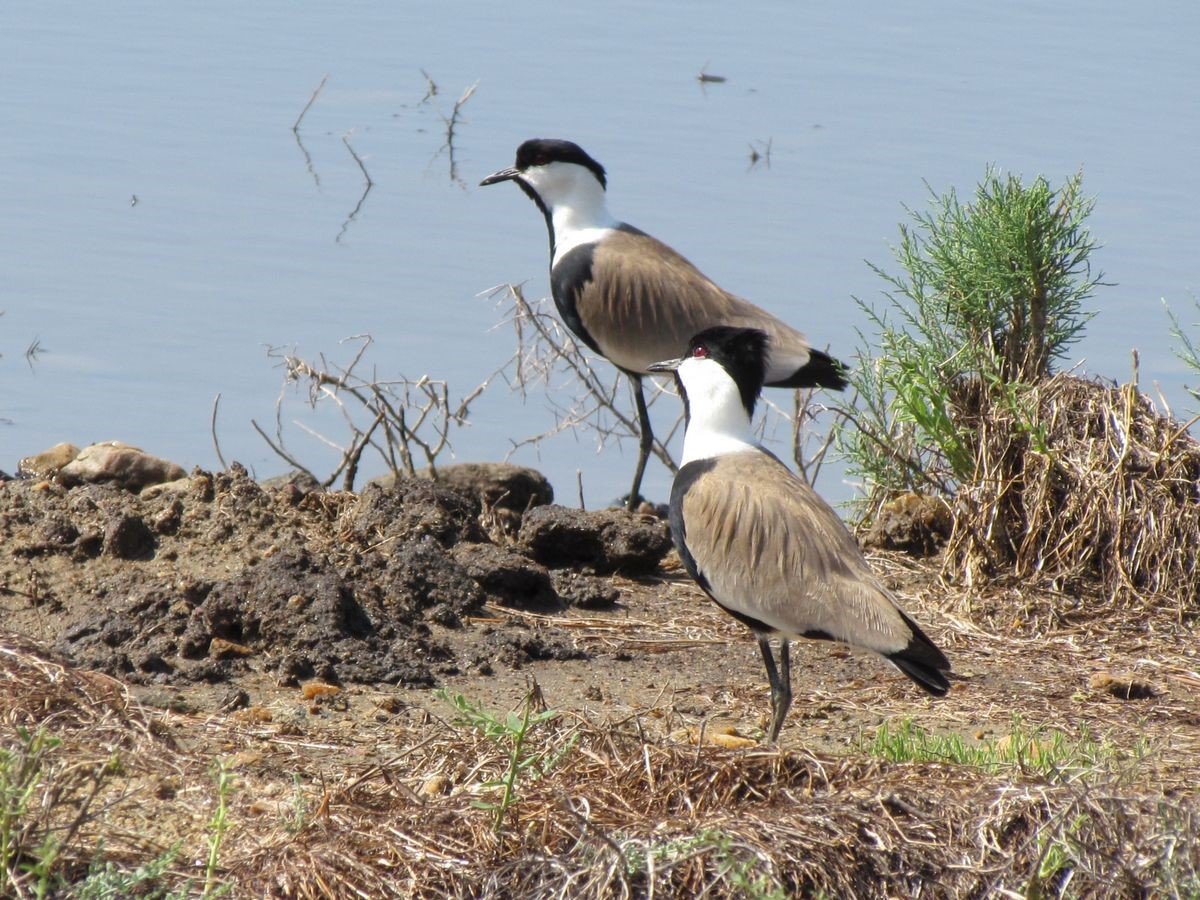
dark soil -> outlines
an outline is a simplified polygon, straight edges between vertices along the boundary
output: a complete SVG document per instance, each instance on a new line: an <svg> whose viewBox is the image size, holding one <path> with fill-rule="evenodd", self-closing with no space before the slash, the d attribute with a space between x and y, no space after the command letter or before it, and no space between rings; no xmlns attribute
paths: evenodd
<svg viewBox="0 0 1200 900"><path fill-rule="evenodd" d="M228 473L195 472L185 484L140 495L111 486L85 485L68 489L49 481L18 480L0 483L0 580L8 608L7 625L46 641L70 663L105 672L135 684L229 683L252 672L268 675L282 687L315 677L332 683L431 686L441 675L489 667L473 641L455 641L452 634L483 613L488 602L526 611L561 612L572 606L612 607L620 591L583 571L644 574L654 571L670 547L665 521L611 510L589 513L546 505L527 514L515 541L496 529L497 545L483 528L481 497L420 478L369 486L359 494L306 492L292 484L263 488L237 465ZM495 661L512 667L531 660L580 658L586 655L557 636L497 622L486 633ZM527 489L525 502L545 500L547 494Z"/></svg>

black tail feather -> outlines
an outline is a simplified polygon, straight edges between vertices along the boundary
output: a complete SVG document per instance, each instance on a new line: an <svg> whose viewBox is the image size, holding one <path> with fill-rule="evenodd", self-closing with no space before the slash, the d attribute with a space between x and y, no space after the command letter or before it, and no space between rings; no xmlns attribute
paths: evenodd
<svg viewBox="0 0 1200 900"><path fill-rule="evenodd" d="M921 630L906 614L900 613L913 633L907 646L898 652L887 655L888 659L923 689L936 696L943 696L949 691L949 682L943 673L950 671L950 663L944 654Z"/></svg>
<svg viewBox="0 0 1200 900"><path fill-rule="evenodd" d="M941 696L945 695L949 689L949 683L943 672L907 657L902 652L886 657L919 686L932 695Z"/></svg>
<svg viewBox="0 0 1200 900"><path fill-rule="evenodd" d="M768 386L797 388L810 387L820 387L841 390L847 385L846 367L840 362L822 351L810 349L810 357L808 362L786 379L769 383Z"/></svg>

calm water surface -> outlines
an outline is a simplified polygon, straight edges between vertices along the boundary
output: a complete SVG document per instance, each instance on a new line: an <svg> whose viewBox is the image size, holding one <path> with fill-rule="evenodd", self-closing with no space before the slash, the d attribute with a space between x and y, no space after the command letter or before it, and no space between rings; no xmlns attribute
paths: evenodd
<svg viewBox="0 0 1200 900"><path fill-rule="evenodd" d="M480 177L509 164L520 140L536 135L574 138L608 166L612 211L672 243L723 285L775 311L845 357L864 323L851 297L875 298L883 286L863 260L888 265L905 205L923 206L929 186L969 193L988 165L1057 182L1079 169L1097 204L1091 226L1103 246L1094 259L1114 285L1095 298L1098 315L1076 353L1087 371L1125 379L1138 347L1143 376L1184 412L1186 374L1171 354L1163 297L1188 321L1196 319L1200 121L1200 70L1194 61L1200 6L1182 4L1069 3L854 5L678 3L365 4L324 9L290 4L6 4L0 15L0 221L5 251L0 304L0 470L57 441L127 440L186 465L217 466L208 423L215 395L222 395L218 430L224 455L267 477L287 468L251 429L251 418L271 428L282 380L266 346L348 362L347 335L372 334L369 362L381 377L432 375L462 396L504 362L514 346L494 304L477 295L500 282L524 282L531 298L548 293L546 238L542 217L515 187L476 188ZM514 458L543 468L569 503L580 469L589 505L604 503L625 490L635 454L633 444L596 454L592 438L563 435ZM470 428L452 434L458 460L491 459L554 422L544 391L523 401L498 382L474 405ZM323 475L337 456L294 424L298 420L344 441L337 417L313 414L289 391L282 414L291 451ZM455 99L477 83L457 125L453 174L442 142ZM329 80L302 123L299 145L290 128L324 74ZM665 499L670 475L652 464L645 491ZM375 184L353 219L364 179L344 140L360 155ZM770 143L770 164L750 165L750 148ZM22 354L34 339L45 349L31 369ZM704 68L728 80L702 86L695 77ZM822 485L836 499L851 493L834 478Z"/></svg>

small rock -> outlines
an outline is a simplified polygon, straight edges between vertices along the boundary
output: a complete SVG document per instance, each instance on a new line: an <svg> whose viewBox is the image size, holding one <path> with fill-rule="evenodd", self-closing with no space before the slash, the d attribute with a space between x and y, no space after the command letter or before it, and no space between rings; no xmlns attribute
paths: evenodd
<svg viewBox="0 0 1200 900"><path fill-rule="evenodd" d="M423 797L430 798L439 796L447 792L449 784L447 777L442 774L434 774L426 778L418 790L419 795Z"/></svg>
<svg viewBox="0 0 1200 900"><path fill-rule="evenodd" d="M62 442L40 453L20 460L18 466L18 474L22 477L34 479L44 479L51 478L65 466L76 458L80 451L78 447L70 443Z"/></svg>
<svg viewBox="0 0 1200 900"><path fill-rule="evenodd" d="M185 477L185 471L174 463L148 454L138 448L115 440L91 445L85 448L70 462L59 469L56 477L59 482L68 487L84 483L114 483L123 488L136 492L148 485L174 481Z"/></svg>
<svg viewBox="0 0 1200 900"><path fill-rule="evenodd" d="M314 700L319 698L338 694L342 690L338 686L321 681L309 681L301 685L301 691L302 695L305 700Z"/></svg>
<svg viewBox="0 0 1200 900"><path fill-rule="evenodd" d="M590 511L551 505L534 509L525 515L517 540L535 560L551 568L585 567L598 574L620 573L627 575L647 574L655 569L672 546L668 523L661 519L635 515L619 509Z"/></svg>
<svg viewBox="0 0 1200 900"><path fill-rule="evenodd" d="M79 530L71 521L59 515L49 514L40 525L39 530L46 545L51 548L59 548L68 547L74 543L79 536Z"/></svg>
<svg viewBox="0 0 1200 900"><path fill-rule="evenodd" d="M177 533L181 525L184 509L180 500L175 499L157 514L153 520L153 527L156 532L163 535L172 535ZM176 484L179 482L173 482L169 484Z"/></svg>
<svg viewBox="0 0 1200 900"><path fill-rule="evenodd" d="M120 559L134 559L149 556L155 548L155 539L152 531L140 517L128 514L116 516L105 529L103 541L103 552Z"/></svg>
<svg viewBox="0 0 1200 900"><path fill-rule="evenodd" d="M149 485L142 490L140 496L145 499L151 499L166 494L183 494L192 489L192 479L189 475L175 480Z"/></svg>
<svg viewBox="0 0 1200 900"><path fill-rule="evenodd" d="M286 497L291 505L295 505L306 496L311 493L318 493L324 490L321 484L311 473L297 470L260 481L260 486L266 490L278 491Z"/></svg>

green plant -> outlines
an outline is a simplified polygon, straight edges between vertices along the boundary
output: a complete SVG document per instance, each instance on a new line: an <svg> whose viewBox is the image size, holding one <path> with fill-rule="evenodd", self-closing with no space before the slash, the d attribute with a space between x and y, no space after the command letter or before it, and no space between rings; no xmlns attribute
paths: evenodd
<svg viewBox="0 0 1200 900"><path fill-rule="evenodd" d="M495 713L459 694L451 695L443 689L435 695L452 705L457 713L455 724L475 729L485 738L503 749L507 757L505 770L499 778L485 781L482 787L500 791L499 800L476 800L473 806L492 812L493 830L498 834L502 832L508 812L517 803L519 786L522 779L537 780L553 770L575 745L576 735L566 741L535 749L528 747L533 729L558 717L557 711L544 709L534 713L534 707L541 693L535 685L525 697L520 712Z"/></svg>
<svg viewBox="0 0 1200 900"><path fill-rule="evenodd" d="M293 772L293 789L290 813L285 816L285 826L290 834L297 834L304 830L309 821L310 806L305 796L299 774Z"/></svg>
<svg viewBox="0 0 1200 900"><path fill-rule="evenodd" d="M209 850L206 861L204 886L201 897L206 898L221 896L229 891L229 885L218 886L216 879L222 843L230 826L229 815L230 801L235 788L235 776L224 760L218 758L214 764L217 789L217 806L209 822L208 846Z"/></svg>
<svg viewBox="0 0 1200 900"><path fill-rule="evenodd" d="M1195 374L1200 375L1200 349L1196 345L1187 330L1164 300L1163 304L1171 323L1170 332L1177 343L1173 353ZM1186 387L1187 392L1195 400L1200 401L1200 388L1192 387ZM1193 307L1200 313L1200 299L1193 298Z"/></svg>
<svg viewBox="0 0 1200 900"><path fill-rule="evenodd" d="M759 856L752 847L738 843L732 835L717 828L704 828L694 834L667 839L626 839L619 843L627 875L648 875L652 872L661 873L685 861L707 854L712 862L710 890L720 883L733 889L733 895L758 900L782 900L789 895L771 871L769 861Z"/></svg>
<svg viewBox="0 0 1200 900"><path fill-rule="evenodd" d="M31 875L37 896L45 896L50 886L50 874L60 845L34 812L54 753L61 745L61 741L40 728L32 732L18 726L16 733L17 741L10 747L0 747L0 895L6 896Z"/></svg>
<svg viewBox="0 0 1200 900"><path fill-rule="evenodd" d="M1038 776L1054 781L1067 781L1099 772L1118 773L1127 758L1140 761L1147 749L1140 742L1124 755L1110 742L1096 740L1085 725L1075 739L1060 731L1026 727L1019 716L1014 716L1009 732L996 739L977 744L966 741L959 735L937 735L925 731L908 718L882 724L870 739L860 735L859 749L871 755L895 762L943 762L972 766L990 774L1014 769L1024 774Z"/></svg>
<svg viewBox="0 0 1200 900"><path fill-rule="evenodd" d="M60 871L65 849L71 845L80 828L91 817L91 806L110 775L119 770L120 760L114 753L97 765L72 765L58 758L62 742L40 726L33 731L20 727L15 728L16 741L0 748L0 896L16 895L45 897L58 887L63 875Z"/></svg>
<svg viewBox="0 0 1200 900"><path fill-rule="evenodd" d="M183 898L187 896L186 890L169 891L163 884L170 867L178 857L181 846L177 843L157 857L130 870L122 867L110 860L102 860L99 854L92 863L85 879L71 888L71 897L75 900L114 900L134 896L151 900L159 898Z"/></svg>
<svg viewBox="0 0 1200 900"><path fill-rule="evenodd" d="M1049 822L1037 832L1038 859L1036 871L1026 886L1025 896L1031 900L1048 896L1062 896L1069 882L1073 867L1078 864L1079 852L1076 845L1079 832L1087 823L1087 816L1080 814L1073 817L1066 827L1058 827Z"/></svg>
<svg viewBox="0 0 1200 900"><path fill-rule="evenodd" d="M1002 176L990 168L970 203L961 203L954 191L933 196L931 212L909 211L913 224L901 226L901 241L894 254L904 273L896 276L871 266L889 285L882 310L857 300L874 329L873 341L863 336L857 371L851 377L858 401L842 410L857 427L839 429L838 442L853 472L863 477L875 504L901 491L930 489L948 496L983 472L998 473L997 465L979 457L989 446L979 432L998 409L1016 433L1038 440L1041 429L1027 390L1050 375L1051 366L1081 334L1090 316L1083 304L1101 282L1091 271L1089 257L1096 244L1083 224L1094 204L1082 195L1079 174L1056 191L1041 176L1026 187L1016 175Z"/></svg>

